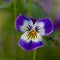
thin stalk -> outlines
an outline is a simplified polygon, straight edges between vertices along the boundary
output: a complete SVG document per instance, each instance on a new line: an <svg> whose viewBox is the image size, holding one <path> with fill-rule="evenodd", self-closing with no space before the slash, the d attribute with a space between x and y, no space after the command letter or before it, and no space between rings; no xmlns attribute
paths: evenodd
<svg viewBox="0 0 60 60"><path fill-rule="evenodd" d="M33 56L33 60L36 60L36 51L38 50L34 50Z"/></svg>
<svg viewBox="0 0 60 60"><path fill-rule="evenodd" d="M14 20L16 17L16 0L14 0Z"/></svg>
<svg viewBox="0 0 60 60"><path fill-rule="evenodd" d="M14 0L14 21L16 18L16 0ZM15 54L15 58L16 58L17 52L16 53L17 49L17 45L15 44L17 44L17 40L15 39L14 43L15 41L14 47L15 51L14 49ZM15 32L15 36L16 38L16 34ZM15 49L15 47L16 47L16 48Z"/></svg>
<svg viewBox="0 0 60 60"><path fill-rule="evenodd" d="M34 1L30 0L30 2L28 10L28 17L32 16L31 15L32 7L32 2Z"/></svg>

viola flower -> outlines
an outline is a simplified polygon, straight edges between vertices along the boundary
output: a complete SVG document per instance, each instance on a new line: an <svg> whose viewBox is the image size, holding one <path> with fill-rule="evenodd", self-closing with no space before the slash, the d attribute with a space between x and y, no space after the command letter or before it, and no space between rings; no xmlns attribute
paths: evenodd
<svg viewBox="0 0 60 60"><path fill-rule="evenodd" d="M15 24L16 30L20 32L24 32L24 35L23 33L19 40L18 45L20 47L23 49L28 51L33 50L40 47L40 48L44 46L44 42L43 41L42 36L46 36L50 34L53 30L53 25L50 18L46 18L36 19L38 20L34 23L36 24L33 24L32 20L26 17L22 14L20 14L16 19Z"/></svg>

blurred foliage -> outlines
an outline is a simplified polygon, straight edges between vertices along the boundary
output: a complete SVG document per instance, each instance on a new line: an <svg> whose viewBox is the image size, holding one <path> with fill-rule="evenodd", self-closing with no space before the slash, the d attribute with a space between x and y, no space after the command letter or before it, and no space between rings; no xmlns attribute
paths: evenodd
<svg viewBox="0 0 60 60"><path fill-rule="evenodd" d="M33 51L29 52L23 50L19 47L16 45L18 45L18 41L22 33L21 32L17 32L15 29L15 25L14 10L14 1L12 0L7 2L7 0L2 1L2 0L0 2L0 60L32 60L33 56ZM36 58L36 60L60 60L60 48L56 42L58 41L54 39L54 37L59 37L60 37L60 31L56 30L58 31L55 31L49 36L53 37L52 40L48 35L47 37L43 37L44 41L44 45L46 45L42 48L37 49ZM22 13L23 14L27 16L28 12L29 4L29 0L25 1L26 0L16 0L16 16L17 16ZM33 3L32 6L32 8L31 17L36 18L48 17L48 15L42 8L37 5Z"/></svg>

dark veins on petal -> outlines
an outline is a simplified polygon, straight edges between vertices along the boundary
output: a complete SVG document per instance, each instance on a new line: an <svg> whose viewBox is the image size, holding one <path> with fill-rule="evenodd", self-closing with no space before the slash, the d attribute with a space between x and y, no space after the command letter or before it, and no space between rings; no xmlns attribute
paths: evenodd
<svg viewBox="0 0 60 60"><path fill-rule="evenodd" d="M28 25L27 28L28 30L26 31L30 31L32 28L32 26Z"/></svg>
<svg viewBox="0 0 60 60"><path fill-rule="evenodd" d="M38 33L39 31L37 30L41 30L40 29L39 26L35 27L35 29Z"/></svg>

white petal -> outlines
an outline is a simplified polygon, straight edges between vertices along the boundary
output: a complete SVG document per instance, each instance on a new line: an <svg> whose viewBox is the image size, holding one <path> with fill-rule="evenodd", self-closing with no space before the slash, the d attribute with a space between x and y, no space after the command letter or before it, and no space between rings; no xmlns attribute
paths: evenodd
<svg viewBox="0 0 60 60"><path fill-rule="evenodd" d="M20 27L22 32L26 32L28 30L27 26L28 28L30 24L31 27L33 27L33 25L32 21L26 21L25 19L24 24L24 25Z"/></svg>
<svg viewBox="0 0 60 60"><path fill-rule="evenodd" d="M27 42L30 42L32 40L27 38L29 37L27 36L29 32L25 32L21 37L20 39L22 39Z"/></svg>
<svg viewBox="0 0 60 60"><path fill-rule="evenodd" d="M20 39L22 39L27 42L34 41L32 42L36 42L43 41L42 36L38 33L37 32L37 37L34 39L28 39L28 36L27 36L29 32L25 32L21 37Z"/></svg>
<svg viewBox="0 0 60 60"><path fill-rule="evenodd" d="M37 38L31 40L34 42L36 42L43 41L42 37L38 32L37 34Z"/></svg>
<svg viewBox="0 0 60 60"><path fill-rule="evenodd" d="M40 23L35 23L34 27L34 31L37 26L39 30L38 31L39 34L43 36L45 35L44 23L42 22L38 22Z"/></svg>
<svg viewBox="0 0 60 60"><path fill-rule="evenodd" d="M27 34L30 32L25 32L21 37L19 40L18 45L20 47L25 50L29 51L32 50L43 47L44 45L43 40L42 42L42 38L39 34L38 32L37 34L37 38L35 39L28 39Z"/></svg>

